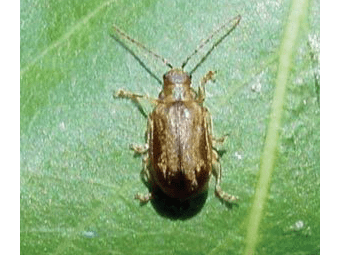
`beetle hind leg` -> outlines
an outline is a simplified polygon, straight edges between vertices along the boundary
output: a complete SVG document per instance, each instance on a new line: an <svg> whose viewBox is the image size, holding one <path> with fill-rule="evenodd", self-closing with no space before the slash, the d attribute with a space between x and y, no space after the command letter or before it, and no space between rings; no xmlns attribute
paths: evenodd
<svg viewBox="0 0 340 255"><path fill-rule="evenodd" d="M131 144L130 143L129 148L132 150L137 154L142 155L147 153L149 148L148 145L149 144L139 145L135 144Z"/></svg>
<svg viewBox="0 0 340 255"><path fill-rule="evenodd" d="M135 195L135 199L138 199L140 202L144 204L145 203L147 203L153 199L154 199L154 194L150 192L146 194L142 194L138 193Z"/></svg>
<svg viewBox="0 0 340 255"><path fill-rule="evenodd" d="M149 187L149 190L152 189L152 182L153 184L149 171L149 157L147 156L146 155L143 159L143 168L141 172L141 178L145 185ZM143 204L147 203L148 202L153 199L154 199L154 193L152 192L148 192L150 193L142 194L138 193L135 195L135 199L137 199Z"/></svg>
<svg viewBox="0 0 340 255"><path fill-rule="evenodd" d="M230 203L234 202L238 200L238 197L233 195L231 195L221 189L223 188L220 187L221 175L221 166L219 161L218 160L218 155L216 151L214 149L213 152L213 163L212 172L216 179L215 194L218 198L226 202Z"/></svg>
<svg viewBox="0 0 340 255"><path fill-rule="evenodd" d="M214 137L212 139L212 146L215 147L221 145L225 142L226 138L228 138L229 134L225 134L227 135L223 135L223 136L218 138Z"/></svg>

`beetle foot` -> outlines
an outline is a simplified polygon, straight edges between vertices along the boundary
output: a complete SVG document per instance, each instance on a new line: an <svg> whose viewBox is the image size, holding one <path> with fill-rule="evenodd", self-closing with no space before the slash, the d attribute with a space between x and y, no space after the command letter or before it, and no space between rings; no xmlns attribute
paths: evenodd
<svg viewBox="0 0 340 255"><path fill-rule="evenodd" d="M137 199L143 204L145 204L151 200L155 198L154 197L153 193L143 194L145 195L137 193L135 196L135 199Z"/></svg>
<svg viewBox="0 0 340 255"><path fill-rule="evenodd" d="M216 71L208 71L201 80L201 83L203 87L208 81L216 82L215 81L215 77Z"/></svg>
<svg viewBox="0 0 340 255"><path fill-rule="evenodd" d="M129 148L132 150L137 154L143 154L147 153L149 148L148 149L148 144L142 145L131 144L130 143Z"/></svg>
<svg viewBox="0 0 340 255"><path fill-rule="evenodd" d="M223 135L222 137L217 138L213 137L212 140L213 143L213 147L217 145L217 144L220 145L224 143L225 141L229 136L229 134L225 134L227 135Z"/></svg>
<svg viewBox="0 0 340 255"><path fill-rule="evenodd" d="M215 192L216 196L224 201L229 203L236 202L239 198L237 196L231 195L223 191L220 187L216 187Z"/></svg>
<svg viewBox="0 0 340 255"><path fill-rule="evenodd" d="M139 94L134 93L121 89L120 89L115 93L114 97L117 98L123 98L127 99L136 100L137 98L141 98L144 96Z"/></svg>

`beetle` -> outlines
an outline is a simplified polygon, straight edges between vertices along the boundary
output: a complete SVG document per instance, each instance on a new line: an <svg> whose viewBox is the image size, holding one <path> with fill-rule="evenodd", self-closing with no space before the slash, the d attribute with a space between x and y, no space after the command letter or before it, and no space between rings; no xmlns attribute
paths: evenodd
<svg viewBox="0 0 340 255"><path fill-rule="evenodd" d="M222 200L230 203L238 200L238 198L223 191L220 186L221 178L221 165L219 161L219 156L214 146L218 142L223 142L224 138L214 140L212 132L212 119L208 110L203 104L205 100L205 86L208 81L214 79L215 72L209 71L202 79L197 92L191 86L192 74L200 63L190 72L183 71L185 66L191 57L197 53L215 34L224 29L232 21L232 26L212 47L203 58L204 60L216 46L230 33L234 30L241 20L241 16L236 16L211 34L206 40L202 42L192 54L188 56L180 68L174 68L167 60L148 49L140 43L130 37L117 27L113 26L114 31L124 38L142 48L155 57L161 59L170 69L163 77L163 88L157 99L123 90L118 90L114 97L130 99L139 105L139 99L145 99L152 102L155 106L154 110L149 114L148 119L146 137L146 144L142 146L136 145L129 146L138 154L144 155L143 162L142 177L151 187L149 194L136 194L135 198L145 203L155 198L155 190L159 188L168 197L184 201L207 191L211 174L216 178L215 195Z"/></svg>

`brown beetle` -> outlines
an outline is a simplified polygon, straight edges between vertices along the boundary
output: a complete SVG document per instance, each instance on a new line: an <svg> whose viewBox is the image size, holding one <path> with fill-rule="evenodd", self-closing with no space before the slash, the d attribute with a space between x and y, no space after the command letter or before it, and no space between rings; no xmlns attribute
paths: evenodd
<svg viewBox="0 0 340 255"><path fill-rule="evenodd" d="M217 152L212 146L217 142L223 142L224 138L215 140L212 136L212 124L211 117L208 111L203 105L205 98L205 84L213 78L214 72L210 71L203 77L197 93L191 86L191 75L198 65L189 73L182 70L189 59L213 37L216 33L225 28L230 21L209 36L184 62L181 68L173 68L168 61L149 50L114 26L114 30L123 37L143 48L156 57L160 59L172 69L163 76L163 89L160 93L158 99L151 99L146 96L120 90L116 93L115 97L122 98L128 98L139 104L139 99L144 98L154 103L156 106L148 118L147 133L147 143L143 146L130 146L136 153L145 154L142 173L145 179L152 187L151 192L145 195L136 194L136 198L145 203L154 198L153 191L159 187L167 196L183 201L193 197L207 190L210 177L212 173L216 179L215 194L221 199L228 202L235 202L238 198L223 191L220 186L221 174L221 168ZM204 58L237 26L242 17L238 16L231 20L234 25L213 45Z"/></svg>

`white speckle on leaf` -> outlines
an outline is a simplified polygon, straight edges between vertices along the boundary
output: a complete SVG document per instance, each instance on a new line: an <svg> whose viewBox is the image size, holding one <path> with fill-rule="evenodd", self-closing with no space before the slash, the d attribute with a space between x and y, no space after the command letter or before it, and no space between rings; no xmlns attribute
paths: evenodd
<svg viewBox="0 0 340 255"><path fill-rule="evenodd" d="M59 125L60 130L64 131L65 129L65 123L62 121Z"/></svg>
<svg viewBox="0 0 340 255"><path fill-rule="evenodd" d="M251 85L251 90L254 92L260 93L262 89L262 85L261 81L263 77L264 73L264 71L263 71L258 75L257 76L255 82L254 80L252 87Z"/></svg>
<svg viewBox="0 0 340 255"><path fill-rule="evenodd" d="M235 152L235 154L234 154L237 159L241 160L242 159L242 155L240 154L238 153L240 152Z"/></svg>
<svg viewBox="0 0 340 255"><path fill-rule="evenodd" d="M298 85L302 85L304 82L303 78L299 77L298 76L295 80L295 83Z"/></svg>
<svg viewBox="0 0 340 255"><path fill-rule="evenodd" d="M296 221L293 225L290 226L290 230L297 231L301 231L305 226L304 222L301 220Z"/></svg>
<svg viewBox="0 0 340 255"><path fill-rule="evenodd" d="M261 90L262 86L260 82L256 82L258 83L253 84L251 88L252 91L254 92L258 92L258 94Z"/></svg>
<svg viewBox="0 0 340 255"><path fill-rule="evenodd" d="M99 235L94 231L83 231L82 234L84 237L91 238L97 237Z"/></svg>
<svg viewBox="0 0 340 255"><path fill-rule="evenodd" d="M299 230L303 228L304 226L304 222L301 220L300 220L294 223L296 224L293 225L293 229L294 228L297 230Z"/></svg>
<svg viewBox="0 0 340 255"><path fill-rule="evenodd" d="M320 40L319 36L314 34L315 35L309 35L308 38L308 42L312 51L313 51L313 60L319 62L320 48Z"/></svg>

